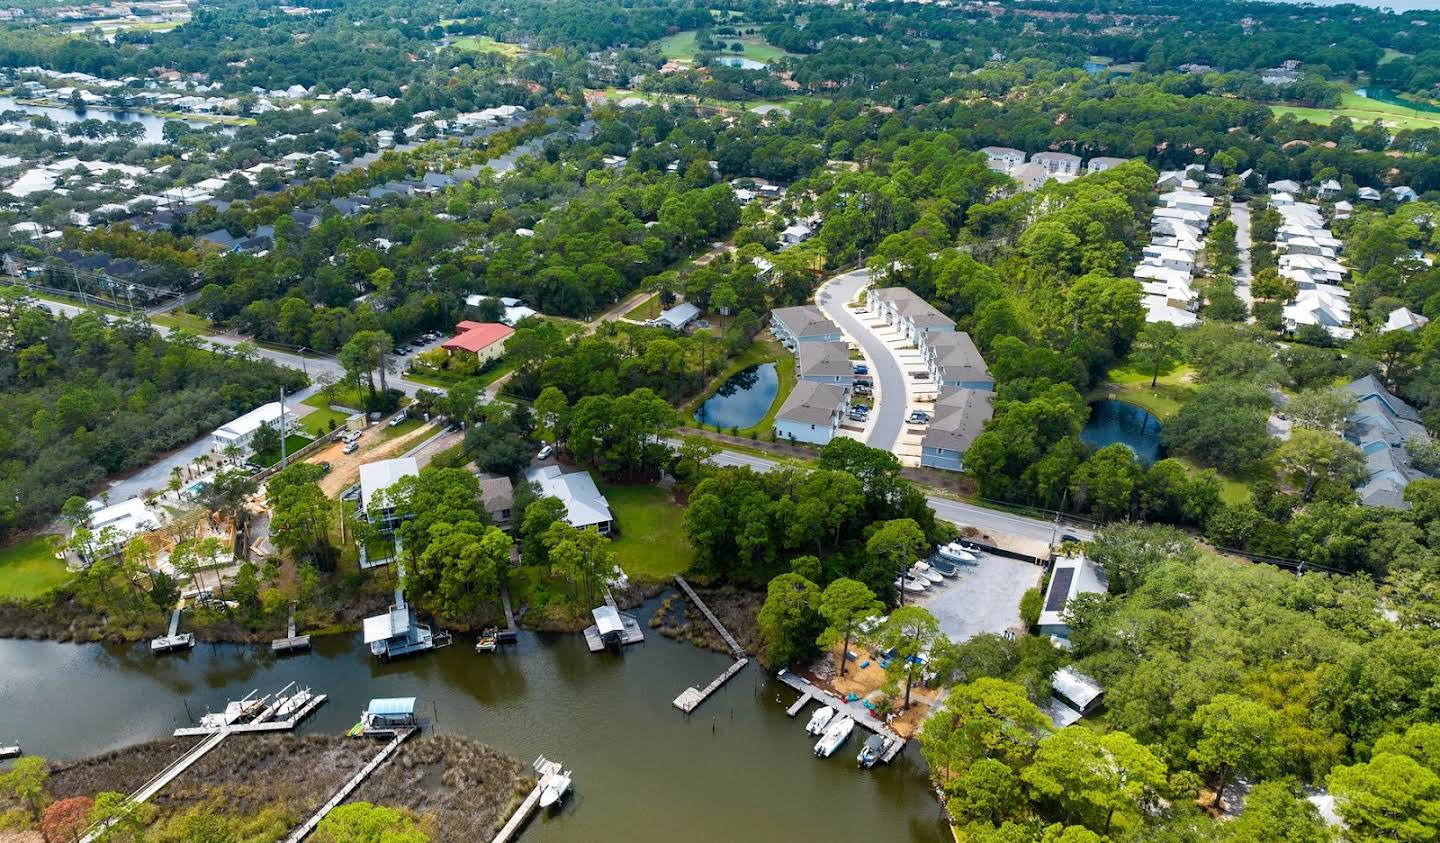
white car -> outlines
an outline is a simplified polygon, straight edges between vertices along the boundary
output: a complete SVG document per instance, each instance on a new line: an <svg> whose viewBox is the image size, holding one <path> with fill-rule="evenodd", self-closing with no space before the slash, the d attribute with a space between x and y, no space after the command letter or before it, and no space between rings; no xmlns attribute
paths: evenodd
<svg viewBox="0 0 1440 843"><path fill-rule="evenodd" d="M536 459L541 460L545 460L552 456L553 452L553 446L546 444L541 448L537 454Z"/></svg>

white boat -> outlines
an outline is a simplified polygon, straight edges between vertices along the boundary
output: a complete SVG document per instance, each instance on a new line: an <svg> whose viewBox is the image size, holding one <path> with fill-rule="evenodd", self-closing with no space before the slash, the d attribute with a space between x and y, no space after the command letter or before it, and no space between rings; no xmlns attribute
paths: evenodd
<svg viewBox="0 0 1440 843"><path fill-rule="evenodd" d="M21 747L18 745L5 746L0 744L0 759L6 759L15 757L19 757L22 753Z"/></svg>
<svg viewBox="0 0 1440 843"><path fill-rule="evenodd" d="M835 712L830 706L824 706L815 712L806 727L806 732L817 737L823 734L825 729Z"/></svg>
<svg viewBox="0 0 1440 843"><path fill-rule="evenodd" d="M932 559L926 563L930 570L943 576L948 578L956 576L958 572L954 564L941 559Z"/></svg>
<svg viewBox="0 0 1440 843"><path fill-rule="evenodd" d="M903 578L897 578L893 585L897 588L908 592L917 593L923 592L928 587L928 583L921 583L914 579L907 576Z"/></svg>
<svg viewBox="0 0 1440 843"><path fill-rule="evenodd" d="M976 561L976 556L962 546L960 542L951 542L938 548L938 555L945 559L960 562L971 562Z"/></svg>
<svg viewBox="0 0 1440 843"><path fill-rule="evenodd" d="M910 570L911 575L918 579L924 579L934 583L939 583L943 582L943 577L940 573L933 570L925 562L916 562Z"/></svg>
<svg viewBox="0 0 1440 843"><path fill-rule="evenodd" d="M297 712L313 699L314 695L309 689L305 689L283 700L277 707L271 718L278 720L285 720Z"/></svg>
<svg viewBox="0 0 1440 843"><path fill-rule="evenodd" d="M846 714L828 727L824 735L815 746L814 752L817 757L826 758L835 752L845 741L853 730L854 726L854 720Z"/></svg>
<svg viewBox="0 0 1440 843"><path fill-rule="evenodd" d="M891 738L879 734L875 734L866 740L857 758L858 765L864 768L870 768L881 759L892 744Z"/></svg>
<svg viewBox="0 0 1440 843"><path fill-rule="evenodd" d="M565 771L561 773L556 773L550 776L543 788L538 804L543 808L547 808L559 803L571 785L571 771Z"/></svg>

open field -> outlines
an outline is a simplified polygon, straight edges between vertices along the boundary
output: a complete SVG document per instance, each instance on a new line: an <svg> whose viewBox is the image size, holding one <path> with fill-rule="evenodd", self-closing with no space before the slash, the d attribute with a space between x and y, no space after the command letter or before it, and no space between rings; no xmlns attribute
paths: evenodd
<svg viewBox="0 0 1440 843"><path fill-rule="evenodd" d="M643 321L649 319L658 317L660 311L658 294L648 297L625 314L625 318L638 321Z"/></svg>
<svg viewBox="0 0 1440 843"><path fill-rule="evenodd" d="M520 45L497 41L489 36L465 36L455 39L454 46L458 49L479 52L490 52L512 57L520 55L526 52Z"/></svg>
<svg viewBox="0 0 1440 843"><path fill-rule="evenodd" d="M1326 109L1284 105L1271 105L1271 110L1275 115L1291 114L1303 120L1328 126L1336 117L1345 116L1358 123L1370 123L1379 119L1385 126L1398 129L1440 129L1440 114L1420 111L1391 103L1368 99L1352 93L1342 95L1341 105L1334 109Z"/></svg>
<svg viewBox="0 0 1440 843"><path fill-rule="evenodd" d="M285 438L285 446L287 456L295 453L313 440L313 438L296 434L291 434ZM251 458L255 463L262 466L270 466L279 462L282 456L277 449L276 451L257 453Z"/></svg>
<svg viewBox="0 0 1440 843"><path fill-rule="evenodd" d="M0 549L0 598L14 598L27 599L37 597L62 584L71 577L62 560L55 558L52 542L57 536L38 536Z"/></svg>
<svg viewBox="0 0 1440 843"><path fill-rule="evenodd" d="M740 37L730 36L717 36L714 41L725 44L725 49L715 52L762 62L770 62L785 58L791 54L765 42L762 38L749 36ZM661 39L657 42L663 57L677 61L692 62L699 51L695 31L688 30ZM739 43L743 49L738 52L729 48L735 43Z"/></svg>
<svg viewBox="0 0 1440 843"><path fill-rule="evenodd" d="M682 527L683 508L673 501L668 491L651 485L606 485L602 488L620 528L620 535L613 543L616 561L627 574L656 579L669 577L687 570L694 561L694 554Z"/></svg>

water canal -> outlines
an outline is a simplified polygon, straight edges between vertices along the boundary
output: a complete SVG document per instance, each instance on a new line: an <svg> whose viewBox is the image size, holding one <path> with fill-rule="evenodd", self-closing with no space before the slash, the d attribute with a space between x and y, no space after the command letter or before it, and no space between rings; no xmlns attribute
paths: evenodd
<svg viewBox="0 0 1440 843"><path fill-rule="evenodd" d="M1126 445L1135 455L1139 461L1147 465L1157 461L1160 452L1162 427L1158 419L1143 408L1126 402L1114 400L1102 400L1091 405L1091 414L1081 432L1081 439L1085 444L1100 448L1117 442Z"/></svg>
<svg viewBox="0 0 1440 843"><path fill-rule="evenodd" d="M696 412L696 419L703 424L725 428L749 428L760 422L767 414L778 393L779 384L776 363L765 363L745 368L731 376L701 406Z"/></svg>
<svg viewBox="0 0 1440 843"><path fill-rule="evenodd" d="M519 645L496 655L475 654L464 638L448 649L383 666L370 658L357 634L322 638L308 655L275 660L266 648L202 644L189 653L156 659L144 644L119 646L0 640L0 739L18 741L31 753L59 758L82 757L165 735L203 713L256 687L268 692L296 680L331 695L301 732L339 734L355 722L366 701L375 696L415 696L432 729L486 742L529 764L541 752L575 770L575 795L558 814L531 822L521 841L687 840L700 841L842 839L939 843L949 835L913 744L891 767L860 771L853 760L862 742L854 736L832 759L816 760L803 729L808 713L792 720L783 711L795 694L751 666L686 719L670 702L686 685L706 683L729 662L727 657L666 639L647 627L656 600L638 611L648 639L620 654L590 654L581 636L521 633Z"/></svg>

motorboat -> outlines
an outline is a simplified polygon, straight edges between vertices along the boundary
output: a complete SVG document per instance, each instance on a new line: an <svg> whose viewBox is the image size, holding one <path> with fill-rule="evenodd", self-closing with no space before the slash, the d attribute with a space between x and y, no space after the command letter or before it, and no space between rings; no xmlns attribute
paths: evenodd
<svg viewBox="0 0 1440 843"><path fill-rule="evenodd" d="M498 650L498 640L496 636L492 635L486 635L480 637L477 641L475 648L476 652L494 652Z"/></svg>
<svg viewBox="0 0 1440 843"><path fill-rule="evenodd" d="M815 712L805 728L808 733L817 737L823 734L829 722L835 714L834 709L828 706L823 706Z"/></svg>
<svg viewBox="0 0 1440 843"><path fill-rule="evenodd" d="M869 768L881 760L892 745L892 739L879 734L873 734L865 742L857 758L859 766L863 768Z"/></svg>
<svg viewBox="0 0 1440 843"><path fill-rule="evenodd" d="M299 711L315 697L311 689L303 689L283 700L274 711L273 718L277 720L285 720Z"/></svg>
<svg viewBox="0 0 1440 843"><path fill-rule="evenodd" d="M917 579L924 579L934 583L939 583L943 582L943 576L939 573L932 570L929 565L922 561L917 561L912 566L909 573Z"/></svg>
<svg viewBox="0 0 1440 843"><path fill-rule="evenodd" d="M928 581L923 583L909 576L904 576L894 581L894 586L898 589L913 593L920 593L925 591L928 586Z"/></svg>
<svg viewBox="0 0 1440 843"><path fill-rule="evenodd" d="M854 720L846 714L830 725L815 746L814 752L817 757L826 758L835 752L846 740L854 728Z"/></svg>
<svg viewBox="0 0 1440 843"><path fill-rule="evenodd" d="M955 543L963 550L977 557L983 552L980 546L974 543L963 540L956 540Z"/></svg>
<svg viewBox="0 0 1440 843"><path fill-rule="evenodd" d="M957 575L958 571L951 563L938 559L932 559L926 563L930 570L940 574L944 577L953 577Z"/></svg>
<svg viewBox="0 0 1440 843"><path fill-rule="evenodd" d="M958 541L939 546L937 553L943 559L955 562L973 562L978 558Z"/></svg>
<svg viewBox="0 0 1440 843"><path fill-rule="evenodd" d="M571 771L553 773L543 786L539 801L540 807L547 808L558 804L571 786Z"/></svg>

